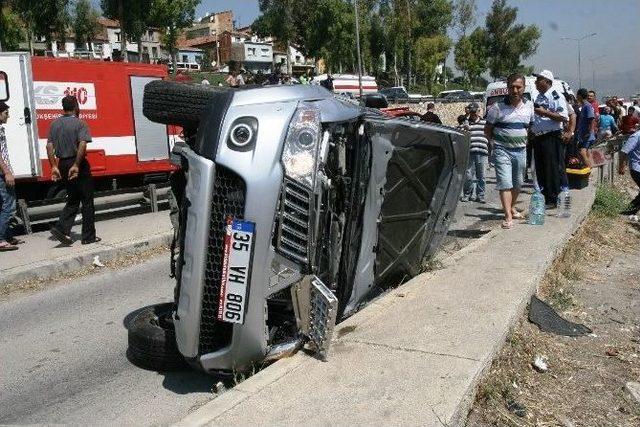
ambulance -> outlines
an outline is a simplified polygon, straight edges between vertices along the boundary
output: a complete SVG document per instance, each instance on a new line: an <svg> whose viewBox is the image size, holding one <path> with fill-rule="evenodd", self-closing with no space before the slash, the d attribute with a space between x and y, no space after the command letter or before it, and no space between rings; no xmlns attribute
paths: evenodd
<svg viewBox="0 0 640 427"><path fill-rule="evenodd" d="M503 99L508 93L506 80L502 80L493 82L488 85L485 92L485 107L488 107L498 100ZM529 100L535 100L539 93L535 85L536 76L525 76L525 88L524 97ZM556 91L562 95L575 95L567 82L558 79L554 79L551 89Z"/></svg>
<svg viewBox="0 0 640 427"><path fill-rule="evenodd" d="M47 137L51 123L63 114L60 100L67 95L76 96L80 107L80 118L88 124L93 140L87 147L87 156L98 190L140 185L144 183L163 181L174 168L169 161L170 150L177 137L178 129L151 122L142 113L143 88L148 82L167 78L167 68L163 65L55 58L30 56L27 52L14 53L0 53L0 99L9 105L10 116L5 128L11 165L15 174L18 197L28 201L60 197L65 193L62 185L52 182L46 150Z"/></svg>

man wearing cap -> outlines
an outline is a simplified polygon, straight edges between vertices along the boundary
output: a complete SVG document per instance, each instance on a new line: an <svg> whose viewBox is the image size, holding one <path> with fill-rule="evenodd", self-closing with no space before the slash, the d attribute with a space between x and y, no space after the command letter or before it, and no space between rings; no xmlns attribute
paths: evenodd
<svg viewBox="0 0 640 427"><path fill-rule="evenodd" d="M567 182L565 167L565 149L562 139L563 124L569 120L565 98L552 88L554 77L551 71L544 70L538 74L534 74L537 78L535 84L539 93L534 102L535 119L531 129L533 136L532 143L534 156L537 182L545 198L545 203L551 207L555 207L559 193L566 189L562 184Z"/></svg>
<svg viewBox="0 0 640 427"><path fill-rule="evenodd" d="M11 251L19 249L16 245L23 242L13 237L9 227L9 223L15 211L16 200L15 187L15 182L12 168L10 163L7 142L4 126L7 122L9 117L9 108L7 104L0 101L0 251Z"/></svg>
<svg viewBox="0 0 640 427"><path fill-rule="evenodd" d="M47 152L51 170L52 179L56 181L60 180L65 184L67 192L67 201L58 221L50 230L52 235L62 243L66 245L73 243L70 233L81 203L82 205L82 231L81 244L87 244L99 242L100 238L96 237L93 192L93 182L89 163L85 158L87 143L91 142L91 137L88 125L78 118L79 114L78 102L74 96L69 95L64 97L62 101L64 115L55 120L51 125L47 143Z"/></svg>
<svg viewBox="0 0 640 427"><path fill-rule="evenodd" d="M465 127L469 133L470 139L470 154L468 167L466 173L466 177L461 201L465 202L473 199L474 183L475 185L476 201L480 203L485 203L485 172L488 162L488 140L484 133L484 128L486 121L479 116L479 105L474 102L467 106L469 114L468 120Z"/></svg>

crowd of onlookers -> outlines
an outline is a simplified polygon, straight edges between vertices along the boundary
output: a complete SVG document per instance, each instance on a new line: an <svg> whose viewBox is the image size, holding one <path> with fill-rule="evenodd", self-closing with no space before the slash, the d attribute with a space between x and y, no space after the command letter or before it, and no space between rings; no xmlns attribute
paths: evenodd
<svg viewBox="0 0 640 427"><path fill-rule="evenodd" d="M617 135L629 136L622 150L619 172L624 173L628 162L631 176L640 188L640 135L638 131L640 120L640 108L636 99L631 106L626 106L615 96L608 99L605 105L599 105L595 91L580 88L574 96L568 93L559 93L552 88L554 77L550 71L545 70L537 74L535 84L539 94L533 101L524 97L525 82L524 75L514 74L507 79L508 95L501 101L494 103L482 114L480 105L474 102L467 105L464 113L458 117L458 128L469 133L470 141L470 156L461 198L462 202L474 201L485 203L485 174L489 165L493 165L505 218L501 226L506 229L513 227L513 220L523 218L523 213L515 207L523 181L531 181L542 194L547 208L552 209L558 207L561 194L569 195L568 168L587 172L592 165L590 150L594 144ZM440 119L434 111L434 104L429 104L421 120L440 123ZM634 214L640 211L640 195L621 213Z"/></svg>

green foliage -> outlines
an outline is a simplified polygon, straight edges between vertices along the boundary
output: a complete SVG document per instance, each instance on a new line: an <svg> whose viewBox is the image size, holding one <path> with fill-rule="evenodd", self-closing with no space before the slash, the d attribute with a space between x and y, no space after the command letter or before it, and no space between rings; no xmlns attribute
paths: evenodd
<svg viewBox="0 0 640 427"><path fill-rule="evenodd" d="M190 26L195 18L195 9L201 0L154 0L150 16L150 22L166 30L163 39L164 44L172 54L175 64L176 46L178 37L181 30Z"/></svg>
<svg viewBox="0 0 640 427"><path fill-rule="evenodd" d="M486 40L486 32L481 28L477 28L468 36L462 36L457 43L454 51L456 67L463 72L466 87L476 84L482 73L486 71L488 62Z"/></svg>
<svg viewBox="0 0 640 427"><path fill-rule="evenodd" d="M414 36L420 37L421 36L433 37L439 35L446 35L446 31L453 19L453 5L451 0L417 0L414 8L416 17L412 19L415 24Z"/></svg>
<svg viewBox="0 0 640 427"><path fill-rule="evenodd" d="M494 0L490 11L486 18L486 43L489 61L488 66L492 77L496 78L503 77L521 68L521 60L530 57L536 52L541 34L539 28L535 25L526 26L521 24L516 24L518 8L514 7L508 7L505 0Z"/></svg>
<svg viewBox="0 0 640 427"><path fill-rule="evenodd" d="M355 15L353 10L344 0L319 0L316 7L310 13L310 20L314 24L308 26L304 34L308 53L311 56L324 58L329 70L333 72L344 70L343 67L353 71L356 58L354 53L355 43Z"/></svg>
<svg viewBox="0 0 640 427"><path fill-rule="evenodd" d="M7 8L5 10L2 6L2 1L0 1L0 44L3 51L9 51L18 49L20 42L24 40L24 33L22 30L20 21L18 15Z"/></svg>
<svg viewBox="0 0 640 427"><path fill-rule="evenodd" d="M416 54L415 58L417 70L425 77L426 84L430 92L434 80L436 67L444 61L451 47L451 40L445 35L437 35L430 37L420 37L417 41L415 46Z"/></svg>
<svg viewBox="0 0 640 427"><path fill-rule="evenodd" d="M477 13L477 6L475 0L456 0L453 6L453 19L455 27L460 37L466 36L468 29L474 25L476 20L475 17Z"/></svg>
<svg viewBox="0 0 640 427"><path fill-rule="evenodd" d="M68 10L69 0L11 0L9 4L18 16L25 26L29 37L38 36L44 37L49 46L55 35L63 43L66 39L66 31L72 21Z"/></svg>
<svg viewBox="0 0 640 427"><path fill-rule="evenodd" d="M624 209L628 202L628 198L626 194L618 189L610 185L602 184L597 187L593 210L596 214L607 217L614 217L618 215L620 211Z"/></svg>
<svg viewBox="0 0 640 427"><path fill-rule="evenodd" d="M98 21L98 13L92 6L88 0L77 0L73 16L73 28L75 35L75 39L76 47L84 46L92 41L99 30Z"/></svg>

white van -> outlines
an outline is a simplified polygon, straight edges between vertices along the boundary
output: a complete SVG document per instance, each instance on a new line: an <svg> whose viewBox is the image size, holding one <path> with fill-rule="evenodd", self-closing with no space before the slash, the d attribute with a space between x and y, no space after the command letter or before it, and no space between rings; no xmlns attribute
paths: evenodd
<svg viewBox="0 0 640 427"><path fill-rule="evenodd" d="M506 80L491 82L487 87L485 93L485 112L487 107L491 105L495 102L504 98L508 93ZM529 100L535 100L539 93L535 85L536 76L527 76L525 79L525 90L524 97ZM556 79L553 82L552 89L563 95L565 94L574 95L574 94L569 84L562 80Z"/></svg>

